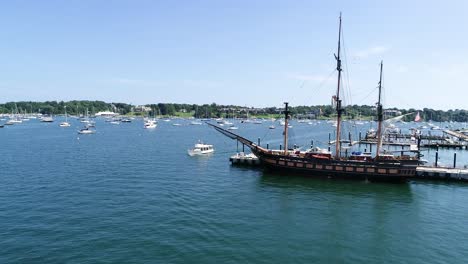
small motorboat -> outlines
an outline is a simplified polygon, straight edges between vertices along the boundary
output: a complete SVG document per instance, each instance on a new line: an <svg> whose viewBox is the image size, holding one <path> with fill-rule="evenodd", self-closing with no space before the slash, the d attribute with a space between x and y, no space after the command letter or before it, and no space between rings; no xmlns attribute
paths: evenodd
<svg viewBox="0 0 468 264"><path fill-rule="evenodd" d="M58 125L61 127L70 127L71 126L69 122L62 122Z"/></svg>
<svg viewBox="0 0 468 264"><path fill-rule="evenodd" d="M194 148L188 150L188 155L192 156L201 155L205 155L213 153L214 151L213 145L211 145L205 144L199 141L197 144L195 144Z"/></svg>
<svg viewBox="0 0 468 264"><path fill-rule="evenodd" d="M92 129L89 128L89 127L85 127L81 129L78 132L78 134L94 134L96 131Z"/></svg>
<svg viewBox="0 0 468 264"><path fill-rule="evenodd" d="M157 122L154 120L147 120L146 122L145 120L144 127L146 129L152 129L157 127Z"/></svg>
<svg viewBox="0 0 468 264"><path fill-rule="evenodd" d="M54 121L54 119L50 116L44 116L43 118L42 116L41 122L48 122L49 123Z"/></svg>

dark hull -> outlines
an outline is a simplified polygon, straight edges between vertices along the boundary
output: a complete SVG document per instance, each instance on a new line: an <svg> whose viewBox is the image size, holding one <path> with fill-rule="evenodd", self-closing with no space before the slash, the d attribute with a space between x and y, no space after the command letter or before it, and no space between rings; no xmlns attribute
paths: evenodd
<svg viewBox="0 0 468 264"><path fill-rule="evenodd" d="M290 154L286 155L281 152L268 150L257 145L253 142L249 140L215 125L207 123L221 133L244 144L249 147L254 154L259 158L265 168L273 172L277 172L296 173L314 177L323 177L340 178L358 180L383 181L390 182L404 182L409 178L413 178L416 174L417 160L395 160L361 161L341 159L337 160L329 157L318 158L314 157L308 157L304 154L300 155Z"/></svg>
<svg viewBox="0 0 468 264"><path fill-rule="evenodd" d="M369 162L326 160L322 160L289 156L269 154L263 151L252 149L262 162L263 166L268 170L272 172L282 172L298 174L313 177L321 177L357 180L382 181L387 182L405 182L409 178L414 177L416 173L416 165L403 165L398 163L380 162Z"/></svg>

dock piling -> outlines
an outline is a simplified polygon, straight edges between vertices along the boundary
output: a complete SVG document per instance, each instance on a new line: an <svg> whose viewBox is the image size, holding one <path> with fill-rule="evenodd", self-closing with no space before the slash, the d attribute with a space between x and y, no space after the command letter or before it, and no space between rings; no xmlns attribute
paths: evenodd
<svg viewBox="0 0 468 264"><path fill-rule="evenodd" d="M456 166L456 162L457 154L455 151L453 161L453 168L457 167Z"/></svg>

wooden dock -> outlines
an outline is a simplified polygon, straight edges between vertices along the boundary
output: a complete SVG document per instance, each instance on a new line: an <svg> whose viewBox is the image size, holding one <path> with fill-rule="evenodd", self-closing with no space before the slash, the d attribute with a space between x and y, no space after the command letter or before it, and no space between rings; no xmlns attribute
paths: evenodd
<svg viewBox="0 0 468 264"><path fill-rule="evenodd" d="M421 148L444 148L463 149L467 149L468 151L468 146L467 144L454 142L454 143L447 142L441 141L443 142L433 142L421 143ZM411 145L415 145L414 143L406 142L400 141L402 142L383 142L383 145L392 146L410 147ZM376 140L362 140L358 142L360 143L358 144L370 144L374 145L377 143Z"/></svg>
<svg viewBox="0 0 468 264"><path fill-rule="evenodd" d="M450 130L445 130L442 132L458 139L459 140L464 141L468 141L468 136L462 133L456 131Z"/></svg>

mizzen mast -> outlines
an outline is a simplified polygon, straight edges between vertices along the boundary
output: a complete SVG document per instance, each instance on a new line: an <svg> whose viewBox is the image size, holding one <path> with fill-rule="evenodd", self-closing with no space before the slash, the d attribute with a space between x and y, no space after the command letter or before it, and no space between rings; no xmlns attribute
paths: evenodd
<svg viewBox="0 0 468 264"><path fill-rule="evenodd" d="M287 155L288 153L288 121L290 112L288 109L288 102L285 102L285 108L284 112L285 116L284 134L284 155Z"/></svg>
<svg viewBox="0 0 468 264"><path fill-rule="evenodd" d="M339 22L339 26L338 47L337 54L335 54L335 58L337 62L338 79L337 86L337 91L335 99L336 104L337 120L336 136L335 149L335 158L340 158L340 145L341 123L341 118L343 110L341 107L340 91L341 75L342 70L341 65L340 51L341 37L341 14L340 12Z"/></svg>

